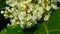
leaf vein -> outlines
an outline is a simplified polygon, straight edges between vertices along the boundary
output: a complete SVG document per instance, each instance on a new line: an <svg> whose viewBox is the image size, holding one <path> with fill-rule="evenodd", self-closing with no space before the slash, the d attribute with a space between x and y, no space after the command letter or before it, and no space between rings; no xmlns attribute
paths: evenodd
<svg viewBox="0 0 60 34"><path fill-rule="evenodd" d="M43 25L45 29L47 34L49 34L49 32L46 25L45 24L44 22Z"/></svg>

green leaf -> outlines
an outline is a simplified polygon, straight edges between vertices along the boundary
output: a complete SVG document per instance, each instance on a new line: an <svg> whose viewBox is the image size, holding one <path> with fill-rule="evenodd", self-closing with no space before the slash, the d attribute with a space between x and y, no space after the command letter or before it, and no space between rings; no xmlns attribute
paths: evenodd
<svg viewBox="0 0 60 34"><path fill-rule="evenodd" d="M21 34L22 32L20 26L16 25L12 26L6 28L2 30L1 34Z"/></svg>
<svg viewBox="0 0 60 34"><path fill-rule="evenodd" d="M0 10L4 10L7 5L7 7L10 6L6 4L6 0L0 0Z"/></svg>
<svg viewBox="0 0 60 34"><path fill-rule="evenodd" d="M0 0L0 9L5 7L6 5L6 0Z"/></svg>
<svg viewBox="0 0 60 34"><path fill-rule="evenodd" d="M47 22L42 23L38 23L35 27L28 29L21 29L19 25L11 26L6 28L1 31L1 34L60 34L60 9L59 9L55 11L54 10L51 16L49 21Z"/></svg>

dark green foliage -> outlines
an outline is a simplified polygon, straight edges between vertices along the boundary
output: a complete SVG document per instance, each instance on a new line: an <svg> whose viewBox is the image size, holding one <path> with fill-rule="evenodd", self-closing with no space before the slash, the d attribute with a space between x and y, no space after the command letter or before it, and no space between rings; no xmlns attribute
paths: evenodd
<svg viewBox="0 0 60 34"><path fill-rule="evenodd" d="M0 9L5 7L6 5L6 0L0 0Z"/></svg>

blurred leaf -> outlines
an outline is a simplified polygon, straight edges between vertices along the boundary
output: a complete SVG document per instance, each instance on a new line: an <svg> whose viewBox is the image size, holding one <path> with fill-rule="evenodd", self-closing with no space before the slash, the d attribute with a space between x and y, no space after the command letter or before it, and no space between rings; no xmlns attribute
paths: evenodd
<svg viewBox="0 0 60 34"><path fill-rule="evenodd" d="M6 5L6 0L0 0L0 9L5 7Z"/></svg>
<svg viewBox="0 0 60 34"><path fill-rule="evenodd" d="M15 26L11 26L2 30L1 34L21 34L22 32L21 28L19 27L21 26L16 25Z"/></svg>
<svg viewBox="0 0 60 34"><path fill-rule="evenodd" d="M11 26L6 28L1 31L1 34L60 34L60 9L59 9L55 11L54 10L51 16L49 21L47 22L41 23L37 23L39 24L35 26L38 26L34 28L34 27L30 29L25 29L25 31L21 29L19 25Z"/></svg>

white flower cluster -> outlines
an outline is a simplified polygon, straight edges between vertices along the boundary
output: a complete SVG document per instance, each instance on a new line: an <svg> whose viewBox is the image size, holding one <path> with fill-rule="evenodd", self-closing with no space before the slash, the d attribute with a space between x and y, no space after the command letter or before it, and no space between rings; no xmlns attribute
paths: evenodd
<svg viewBox="0 0 60 34"><path fill-rule="evenodd" d="M57 6L53 4L53 1L51 0L6 0L6 3L13 8L9 9L11 8L7 7L6 6L6 10L3 12L2 10L1 13L4 14L5 18L12 18L10 19L11 25L20 24L21 28L26 28L24 27L29 28L35 25L36 23L37 25L37 21L42 19L43 16L44 21L48 21L50 16L51 11L51 7L53 9L57 9Z"/></svg>

